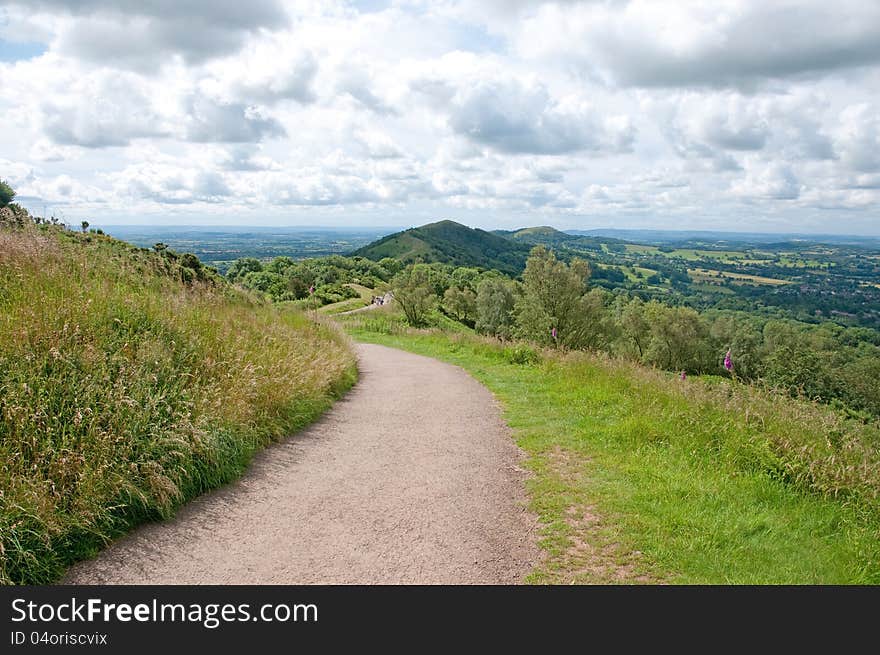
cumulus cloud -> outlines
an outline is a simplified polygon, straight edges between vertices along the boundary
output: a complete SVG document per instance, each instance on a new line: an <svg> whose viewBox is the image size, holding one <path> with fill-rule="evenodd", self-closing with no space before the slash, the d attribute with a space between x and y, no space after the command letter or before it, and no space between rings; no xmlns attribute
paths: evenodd
<svg viewBox="0 0 880 655"><path fill-rule="evenodd" d="M840 126L836 140L843 161L851 170L868 173L880 170L880 118L877 107L866 103L860 103L846 108L841 114Z"/></svg>
<svg viewBox="0 0 880 655"><path fill-rule="evenodd" d="M129 215L144 208L199 217L211 215L237 221L275 216L300 223L327 216L386 224L389 215L407 223L436 215L504 222L578 225L596 219L638 221L643 225L725 227L730 216L749 216L750 227L784 227L784 221L808 215L816 228L868 230L880 199L880 4L863 2L723 0L716 2L641 0L545 1L414 0L369 4L307 0L200 1L144 0L9 0L0 11L0 37L42 43L36 52L0 61L0 109L8 129L0 133L0 171L22 194L99 215Z"/></svg>
<svg viewBox="0 0 880 655"><path fill-rule="evenodd" d="M814 97L792 94L744 95L736 91L705 92L687 91L666 96L647 105L648 110L654 112L665 135L680 157L708 162L709 169L719 172L743 170L739 159L751 153L759 153L788 161L799 160L830 160L836 157L835 148L825 126L827 103Z"/></svg>
<svg viewBox="0 0 880 655"><path fill-rule="evenodd" d="M304 105L315 102L317 98L314 86L319 68L318 57L310 50L304 49L287 38L268 35L264 40L253 43L236 55L219 59L207 65L210 76L201 85L211 87L216 93L229 98L243 100L251 103L272 104L289 99Z"/></svg>
<svg viewBox="0 0 880 655"><path fill-rule="evenodd" d="M257 147L252 144L236 144L223 151L219 158L218 164L221 169L228 171L255 171L276 170L282 168L279 164L271 158L259 155Z"/></svg>
<svg viewBox="0 0 880 655"><path fill-rule="evenodd" d="M371 159L395 159L403 157L403 153L390 136L384 132L367 130L357 130L352 135L352 140L359 145L366 156Z"/></svg>
<svg viewBox="0 0 880 655"><path fill-rule="evenodd" d="M93 185L86 184L67 174L59 175L41 175L32 177L19 187L19 201L28 199L40 203L62 206L89 205L102 205L106 199L106 193Z"/></svg>
<svg viewBox="0 0 880 655"><path fill-rule="evenodd" d="M62 18L57 25L57 46L60 52L105 65L154 71L167 57L177 55L189 62L196 63L238 50L248 37L261 31L281 29L289 22L282 2L275 0L253 0L243 3L232 0L85 0L74 2L63 0L12 0L10 4L34 13L50 12Z"/></svg>
<svg viewBox="0 0 880 655"><path fill-rule="evenodd" d="M352 68L345 68L340 71L336 87L338 93L346 95L364 107L380 115L395 115L398 111L378 95L373 87L373 81L370 76L361 70Z"/></svg>
<svg viewBox="0 0 880 655"><path fill-rule="evenodd" d="M237 102L223 102L201 95L194 95L187 99L185 133L186 139L193 142L255 143L267 138L284 137L286 132L283 126L259 107Z"/></svg>
<svg viewBox="0 0 880 655"><path fill-rule="evenodd" d="M631 2L593 3L588 2L571 5L546 4L516 26L512 39L525 56L562 58L589 72L598 69L619 84L649 87L676 86L747 86L763 80L810 74L822 74L839 69L880 63L880 4L846 0L831 4L820 0L769 2L758 0L725 0L721 2L635 0ZM531 39L534 33L553 34L553 39Z"/></svg>
<svg viewBox="0 0 880 655"><path fill-rule="evenodd" d="M87 148L99 148L128 145L132 139L167 136L169 130L153 107L150 99L136 79L104 73L98 73L76 81L65 96L54 97L50 95L39 107L44 133L54 144L65 146L79 146Z"/></svg>
<svg viewBox="0 0 880 655"><path fill-rule="evenodd" d="M222 174L211 171L191 169L168 163L153 163L128 166L124 170L110 176L113 183L114 190L119 196L139 200L147 200L160 204L191 204L196 202L215 203L224 201L233 193Z"/></svg>
<svg viewBox="0 0 880 655"><path fill-rule="evenodd" d="M733 183L730 190L733 195L749 200L757 199L772 200L793 200L799 198L801 191L801 185L790 166L780 163L774 163L767 165L749 168L745 177Z"/></svg>
<svg viewBox="0 0 880 655"><path fill-rule="evenodd" d="M634 127L623 117L602 117L588 104L573 98L558 100L551 97L546 88L539 84L526 85L515 81L483 81L460 90L452 100L449 123L455 132L475 142L489 146L501 152L555 155L587 150L593 151L602 150L625 151L631 147L634 137Z"/></svg>

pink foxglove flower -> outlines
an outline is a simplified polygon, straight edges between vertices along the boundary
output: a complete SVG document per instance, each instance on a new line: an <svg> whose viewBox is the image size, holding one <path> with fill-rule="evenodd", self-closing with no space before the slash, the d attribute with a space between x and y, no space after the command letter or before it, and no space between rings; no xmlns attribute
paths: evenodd
<svg viewBox="0 0 880 655"><path fill-rule="evenodd" d="M551 330L551 335L554 340L558 339L557 338L557 328L555 327L554 326Z"/></svg>
<svg viewBox="0 0 880 655"><path fill-rule="evenodd" d="M682 381L686 380L686 373L683 369L680 374L680 378Z"/></svg>
<svg viewBox="0 0 880 655"><path fill-rule="evenodd" d="M733 367L731 355L731 351L729 349L725 355L724 362L724 366L727 371L732 371Z"/></svg>

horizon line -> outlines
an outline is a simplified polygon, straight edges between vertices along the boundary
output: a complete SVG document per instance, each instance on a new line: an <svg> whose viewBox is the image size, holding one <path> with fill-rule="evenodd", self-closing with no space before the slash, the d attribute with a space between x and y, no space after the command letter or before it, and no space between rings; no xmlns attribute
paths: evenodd
<svg viewBox="0 0 880 655"><path fill-rule="evenodd" d="M189 224L177 225L158 223L112 223L94 222L93 226L133 228L162 228L179 229L196 228L203 229L218 228L227 229L231 228L244 229L278 229L347 230L351 231L366 230L372 231L379 230L403 231L448 220L473 229L480 229L486 231L499 230L510 232L539 227L548 227L563 233L588 232L607 230L623 232L659 232L680 234L689 233L783 236L810 237L844 237L880 239L880 233L868 234L821 232L773 231L754 230L693 229L683 229L656 227L601 227L579 228L558 228L551 225L527 225L515 228L496 227L492 228L479 228L449 219L443 219L412 226L369 225L357 226L285 224L267 225L215 224Z"/></svg>

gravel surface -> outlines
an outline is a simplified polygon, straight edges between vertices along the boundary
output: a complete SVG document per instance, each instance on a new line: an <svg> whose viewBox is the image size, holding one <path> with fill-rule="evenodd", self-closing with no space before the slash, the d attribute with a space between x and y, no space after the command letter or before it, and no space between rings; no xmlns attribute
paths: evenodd
<svg viewBox="0 0 880 655"><path fill-rule="evenodd" d="M74 565L62 582L81 584L171 584L450 583L519 583L538 558L535 516L525 510L524 471L518 467L522 457L501 417L494 396L461 369L435 360L382 346L358 344L360 382L312 427L260 453L241 480L186 504L170 521L145 525L110 545L95 559Z"/></svg>

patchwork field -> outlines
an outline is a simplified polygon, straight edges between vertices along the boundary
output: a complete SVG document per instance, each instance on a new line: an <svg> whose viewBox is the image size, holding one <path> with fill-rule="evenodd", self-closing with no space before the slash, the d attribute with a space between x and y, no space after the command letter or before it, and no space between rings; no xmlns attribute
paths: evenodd
<svg viewBox="0 0 880 655"><path fill-rule="evenodd" d="M704 282L710 282L722 280L729 280L735 283L765 285L777 286L791 284L789 281L753 275L723 271L696 268L694 269L688 269L688 273L697 281Z"/></svg>

